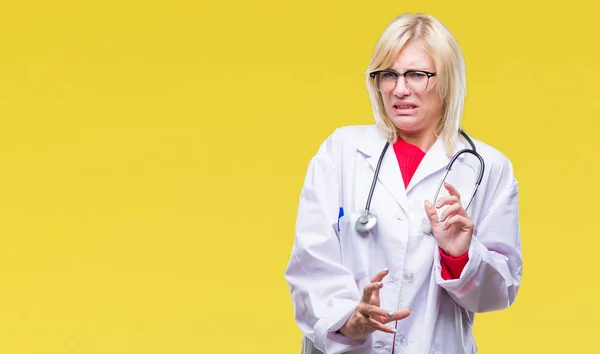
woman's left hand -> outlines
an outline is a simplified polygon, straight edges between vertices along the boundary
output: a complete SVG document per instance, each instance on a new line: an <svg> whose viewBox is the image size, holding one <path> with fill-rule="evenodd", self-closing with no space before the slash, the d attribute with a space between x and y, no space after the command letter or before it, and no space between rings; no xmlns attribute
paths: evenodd
<svg viewBox="0 0 600 354"><path fill-rule="evenodd" d="M474 224L460 203L460 195L456 189L448 183L444 183L444 187L448 190L450 196L441 198L435 206L429 201L425 200L425 210L430 222L432 232L439 246L443 250L449 255L455 257L459 257L466 253L469 249L474 228ZM449 205L449 207L441 213L438 218L437 210L445 205Z"/></svg>

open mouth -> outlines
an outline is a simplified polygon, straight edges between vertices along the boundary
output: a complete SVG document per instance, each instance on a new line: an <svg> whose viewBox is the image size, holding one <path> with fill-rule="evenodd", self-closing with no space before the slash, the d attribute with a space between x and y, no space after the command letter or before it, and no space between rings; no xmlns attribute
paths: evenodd
<svg viewBox="0 0 600 354"><path fill-rule="evenodd" d="M393 108L398 110L409 109L414 109L418 106L409 104L410 105L394 105Z"/></svg>

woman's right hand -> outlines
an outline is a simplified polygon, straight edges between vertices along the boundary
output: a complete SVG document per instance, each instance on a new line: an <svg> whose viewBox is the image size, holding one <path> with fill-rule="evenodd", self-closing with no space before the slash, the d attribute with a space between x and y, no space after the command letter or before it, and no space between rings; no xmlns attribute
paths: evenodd
<svg viewBox="0 0 600 354"><path fill-rule="evenodd" d="M361 300L352 315L348 320L339 330L342 334L351 339L356 340L363 339L376 330L379 330L388 333L396 333L396 330L385 325L387 323L403 319L409 316L412 310L408 309L403 309L395 311L390 311L380 308L379 290L383 287L382 279L389 273L387 269L380 272L371 279L371 283L365 286Z"/></svg>

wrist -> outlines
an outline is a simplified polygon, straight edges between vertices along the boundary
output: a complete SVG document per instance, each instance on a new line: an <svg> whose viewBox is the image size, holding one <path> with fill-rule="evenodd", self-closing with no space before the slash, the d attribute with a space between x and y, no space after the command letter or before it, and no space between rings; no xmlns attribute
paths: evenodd
<svg viewBox="0 0 600 354"><path fill-rule="evenodd" d="M465 251L465 249L453 249L451 248L445 249L441 247L440 248L444 255L454 258L459 258L465 256L468 252L468 247Z"/></svg>
<svg viewBox="0 0 600 354"><path fill-rule="evenodd" d="M454 258L461 257L468 253L470 246L471 242L471 238L469 238L468 241L456 242L451 243L453 244L442 244L438 243L439 249L445 254L443 255L449 256Z"/></svg>
<svg viewBox="0 0 600 354"><path fill-rule="evenodd" d="M353 320L352 316L343 326L333 333L335 333L341 335L349 339L354 340L359 340L363 339L355 329L355 325L353 321Z"/></svg>
<svg viewBox="0 0 600 354"><path fill-rule="evenodd" d="M345 328L346 329L348 321L346 321L342 326L333 332L334 334L346 336L347 337L344 333Z"/></svg>

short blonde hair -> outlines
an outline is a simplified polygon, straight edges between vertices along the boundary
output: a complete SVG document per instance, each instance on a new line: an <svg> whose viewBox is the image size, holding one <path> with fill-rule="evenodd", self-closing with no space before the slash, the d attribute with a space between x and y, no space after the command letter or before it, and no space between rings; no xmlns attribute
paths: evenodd
<svg viewBox="0 0 600 354"><path fill-rule="evenodd" d="M443 24L432 16L424 14L402 14L394 19L385 30L377 43L367 71L367 87L373 108L376 124L389 141L394 142L398 139L397 129L386 113L381 95L375 85L375 81L368 74L373 71L391 68L403 47L409 42L420 41L435 63L437 84L436 88L442 100L442 114L436 128L436 135L441 136L445 144L446 153L452 155L458 135L463 111L466 92L466 78L464 56L455 38Z"/></svg>

